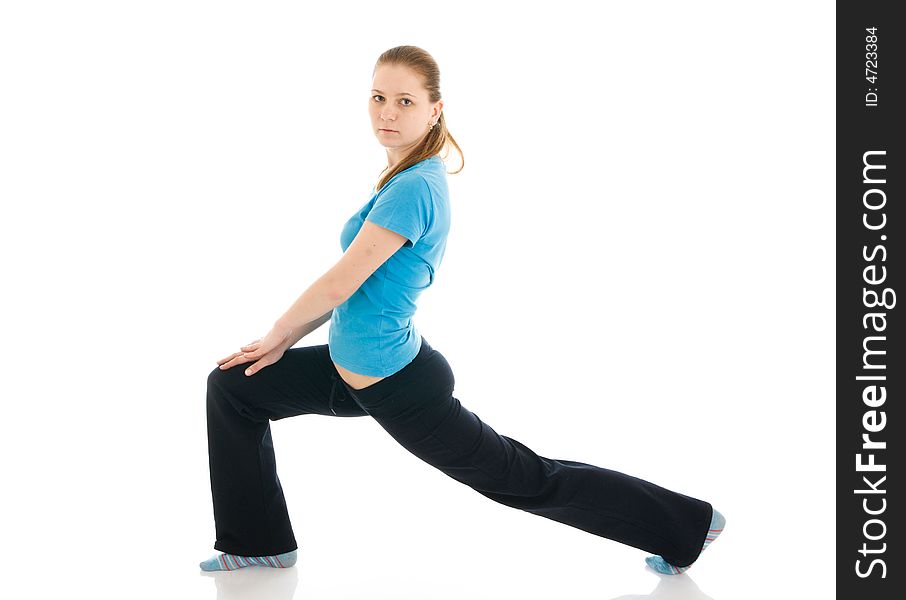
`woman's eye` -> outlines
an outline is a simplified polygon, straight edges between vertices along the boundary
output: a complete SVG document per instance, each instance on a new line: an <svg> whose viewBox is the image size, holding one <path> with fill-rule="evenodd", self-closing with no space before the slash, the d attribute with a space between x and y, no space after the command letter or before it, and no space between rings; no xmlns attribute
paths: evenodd
<svg viewBox="0 0 906 600"><path fill-rule="evenodd" d="M408 103L403 105L409 107L413 103L410 99L406 98L401 99ZM373 101L374 99L378 99L380 100L376 100L379 102L383 100L383 96L379 95L373 95L372 97Z"/></svg>

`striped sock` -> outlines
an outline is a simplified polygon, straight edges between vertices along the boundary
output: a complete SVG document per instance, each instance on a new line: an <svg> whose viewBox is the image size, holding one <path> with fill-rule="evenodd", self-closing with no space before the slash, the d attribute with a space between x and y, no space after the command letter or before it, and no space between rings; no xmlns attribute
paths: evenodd
<svg viewBox="0 0 906 600"><path fill-rule="evenodd" d="M701 551L703 551L718 537L724 528L726 520L722 514L712 507L712 517L708 532ZM679 574L687 570L691 565L683 567L677 567L667 562L660 555L654 555L646 558L645 561L651 568L663 574Z"/></svg>
<svg viewBox="0 0 906 600"><path fill-rule="evenodd" d="M297 550L293 550L286 553L276 555L262 556L242 556L225 553L218 555L199 563L200 568L205 571L230 571L250 566L261 566L279 568L287 568L293 566L297 560Z"/></svg>

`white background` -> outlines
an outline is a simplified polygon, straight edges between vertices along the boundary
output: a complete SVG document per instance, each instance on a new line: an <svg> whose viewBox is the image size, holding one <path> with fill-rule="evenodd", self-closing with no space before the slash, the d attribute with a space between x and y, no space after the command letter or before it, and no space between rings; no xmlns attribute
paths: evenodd
<svg viewBox="0 0 906 600"><path fill-rule="evenodd" d="M827 2L651 2L313 3L161 1L6 2L0 10L0 245L4 286L2 315L4 524L1 585L20 598L65 597L71 589L98 598L461 598L740 599L827 597L833 588L834 280L835 15ZM455 369L457 398L492 427L548 457L582 461L631 474L710 502L728 518L726 530L683 577L658 576L644 564L645 552L492 502L410 455L372 420L308 416L272 423L280 476L301 551L297 567L201 575L197 563L215 554L205 424L205 382L217 360L263 334L303 291L341 257L340 226L365 200L387 160L366 115L373 66L380 52L400 44L418 44L439 62L447 125L466 155L463 173L448 176L454 215L446 255L433 287L422 295L415 324ZM298 345L326 344L327 324ZM454 151L446 169L460 167Z"/></svg>

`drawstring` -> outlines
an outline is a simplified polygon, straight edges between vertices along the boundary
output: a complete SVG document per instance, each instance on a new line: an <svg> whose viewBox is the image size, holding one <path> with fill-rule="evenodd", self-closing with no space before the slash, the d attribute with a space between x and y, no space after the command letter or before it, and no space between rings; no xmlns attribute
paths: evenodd
<svg viewBox="0 0 906 600"><path fill-rule="evenodd" d="M333 382L330 394L329 401L329 408L332 413L336 416L337 414L333 407L334 400L335 396L335 391L339 382L339 377L333 376Z"/></svg>

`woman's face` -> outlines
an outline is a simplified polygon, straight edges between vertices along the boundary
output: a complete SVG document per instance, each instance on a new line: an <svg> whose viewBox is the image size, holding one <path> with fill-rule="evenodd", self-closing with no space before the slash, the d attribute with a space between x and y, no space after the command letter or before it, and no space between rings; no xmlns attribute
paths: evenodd
<svg viewBox="0 0 906 600"><path fill-rule="evenodd" d="M375 71L369 103L369 112L374 133L381 144L392 154L404 154L410 148L418 143L429 131L429 127L438 120L444 101L433 103L429 101L428 94L416 73L407 67L399 65L380 65Z"/></svg>

